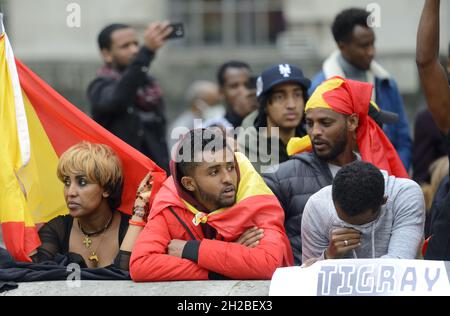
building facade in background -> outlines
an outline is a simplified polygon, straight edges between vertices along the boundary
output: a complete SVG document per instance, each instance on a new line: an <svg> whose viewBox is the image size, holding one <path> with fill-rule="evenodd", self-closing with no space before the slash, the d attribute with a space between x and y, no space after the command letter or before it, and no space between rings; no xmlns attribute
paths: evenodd
<svg viewBox="0 0 450 316"><path fill-rule="evenodd" d="M320 70L322 61L336 48L330 29L331 24L336 14L343 9L353 6L368 6L379 10L380 24L375 30L377 37L377 57L396 79L406 100L406 108L411 120L419 104L419 83L415 63L416 32L423 4L421 0L372 1L350 0L171 0L112 0L107 2L98 0L0 0L0 5L5 14L6 25L16 56L20 58L64 96L83 110L89 112L85 90L101 63L96 41L97 34L105 24L116 22L128 23L142 32L147 24L154 20L168 19L172 21L185 23L186 39L172 42L161 51L151 69L162 85L168 105L169 118L173 118L185 109L183 97L185 90L192 81L199 79L215 80L216 68L223 62L232 59L246 60L257 73L269 65L282 61L300 65L310 77ZM443 56L447 53L449 34L450 3L443 1L441 45ZM79 8L80 18L80 27L69 26L67 22L68 16L75 13L74 8Z"/></svg>

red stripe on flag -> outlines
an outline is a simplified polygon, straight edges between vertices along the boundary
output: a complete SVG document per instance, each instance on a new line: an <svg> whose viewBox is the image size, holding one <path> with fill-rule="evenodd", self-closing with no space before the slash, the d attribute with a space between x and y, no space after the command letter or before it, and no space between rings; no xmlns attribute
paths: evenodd
<svg viewBox="0 0 450 316"><path fill-rule="evenodd" d="M5 245L8 250L15 260L26 262L31 262L31 259L29 258L29 254L39 247L41 244L37 231L36 227L25 227L24 222L8 222L2 224L3 237Z"/></svg>
<svg viewBox="0 0 450 316"><path fill-rule="evenodd" d="M105 129L65 99L17 59L16 63L20 81L22 88L27 96L41 122L46 133L58 156L72 146L82 141L87 141L95 143L100 143L108 145L118 154L123 164L125 184L122 199L122 205L118 208L123 212L130 214L135 198L136 190L140 182L147 173L152 171L154 179L154 184L150 201L153 201L155 195L161 186L166 177L165 172L147 157Z"/></svg>

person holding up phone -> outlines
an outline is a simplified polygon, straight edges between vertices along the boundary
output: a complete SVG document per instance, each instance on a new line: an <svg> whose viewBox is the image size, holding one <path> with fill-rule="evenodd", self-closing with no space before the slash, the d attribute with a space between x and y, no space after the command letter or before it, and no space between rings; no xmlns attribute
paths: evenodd
<svg viewBox="0 0 450 316"><path fill-rule="evenodd" d="M167 38L174 31L168 22L154 22L149 25L144 33L143 46L139 45L137 34L135 29L128 25L122 24L112 24L105 27L98 36L98 44L104 64L97 73L97 77L91 83L88 88L88 95L94 120L123 140L150 158L163 169L169 172L169 156L166 138L166 116L162 91L155 78L148 74L149 66L155 57L156 52L164 45Z"/></svg>
<svg viewBox="0 0 450 316"><path fill-rule="evenodd" d="M171 29L171 33L165 38L168 39L179 39L184 38L185 34L184 28L184 24L182 23L172 23L168 25Z"/></svg>

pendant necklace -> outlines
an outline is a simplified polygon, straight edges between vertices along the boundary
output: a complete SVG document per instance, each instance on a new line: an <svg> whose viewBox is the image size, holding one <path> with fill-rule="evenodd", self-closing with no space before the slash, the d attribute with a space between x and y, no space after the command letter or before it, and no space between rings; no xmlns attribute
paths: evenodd
<svg viewBox="0 0 450 316"><path fill-rule="evenodd" d="M81 225L80 221L78 221L78 226L80 230L83 234L84 235L83 239L83 243L86 248L91 252L91 246L93 241L92 241L91 237L95 237L101 235L101 238L99 243L96 248L88 258L91 262L97 266L99 261L98 254L97 256L97 251L99 247L103 240L103 238L107 229L109 228L112 223L113 218L115 214L112 214L106 225L100 230L96 232L89 233L85 231Z"/></svg>

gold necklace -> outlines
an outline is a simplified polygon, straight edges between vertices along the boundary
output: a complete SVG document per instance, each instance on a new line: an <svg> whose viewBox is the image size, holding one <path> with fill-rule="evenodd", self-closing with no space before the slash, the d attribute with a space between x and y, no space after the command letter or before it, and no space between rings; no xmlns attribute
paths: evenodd
<svg viewBox="0 0 450 316"><path fill-rule="evenodd" d="M98 266L99 260L97 253L97 251L102 242L105 235L105 232L104 232L101 237L100 242L98 244L96 248L88 258L95 266L96 267Z"/></svg>
<svg viewBox="0 0 450 316"><path fill-rule="evenodd" d="M103 228L96 232L89 233L85 231L81 225L80 221L78 219L78 226L80 230L83 234L84 235L83 244L84 244L86 248L90 249L91 243L92 245L92 240L90 237L96 236L101 234L108 229L112 222L113 216L113 214L112 214L106 225Z"/></svg>
<svg viewBox="0 0 450 316"><path fill-rule="evenodd" d="M94 236L101 235L101 239L96 248L88 258L91 262L97 266L99 261L98 254L97 256L97 251L102 242L105 235L105 233L112 223L112 222L114 215L113 213L105 226L105 227L100 230L96 232L90 233L85 232L85 231L82 227L80 222L78 220L78 225L80 229L84 236L83 239L83 243L86 248L90 250L92 242L92 240L90 237Z"/></svg>

